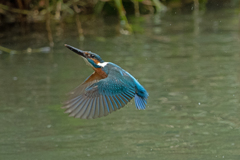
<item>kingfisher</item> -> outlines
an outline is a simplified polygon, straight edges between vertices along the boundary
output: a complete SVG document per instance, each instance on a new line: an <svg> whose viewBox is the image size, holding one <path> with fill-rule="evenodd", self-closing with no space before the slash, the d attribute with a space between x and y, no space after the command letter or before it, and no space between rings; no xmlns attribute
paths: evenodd
<svg viewBox="0 0 240 160"><path fill-rule="evenodd" d="M94 71L82 84L73 90L70 94L69 100L65 102L62 108L65 108L65 113L70 113L68 115L76 118L87 119L92 119L101 117L107 115L112 112L122 108L134 97L135 101L135 105L137 109L142 110L146 109L148 94L144 87L129 73L117 65L113 63L109 62L104 62L99 55L90 51L83 51L69 45L65 44L67 48L81 56L84 60Z"/></svg>

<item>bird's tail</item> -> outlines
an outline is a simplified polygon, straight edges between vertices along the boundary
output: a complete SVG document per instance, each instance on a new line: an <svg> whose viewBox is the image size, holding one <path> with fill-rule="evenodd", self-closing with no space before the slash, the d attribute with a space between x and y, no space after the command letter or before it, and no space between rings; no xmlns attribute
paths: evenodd
<svg viewBox="0 0 240 160"><path fill-rule="evenodd" d="M145 98L139 97L136 93L135 95L135 99L134 97L135 101L135 104L137 109L141 110L146 108L146 106L147 102Z"/></svg>

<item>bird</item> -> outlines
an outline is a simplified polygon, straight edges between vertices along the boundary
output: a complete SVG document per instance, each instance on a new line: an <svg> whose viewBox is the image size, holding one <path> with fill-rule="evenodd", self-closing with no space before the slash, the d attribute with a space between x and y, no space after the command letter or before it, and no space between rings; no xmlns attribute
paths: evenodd
<svg viewBox="0 0 240 160"><path fill-rule="evenodd" d="M102 117L107 115L123 107L133 98L135 99L135 105L138 110L144 110L146 107L148 97L148 93L142 85L129 73L117 65L113 63L109 62L104 62L101 57L97 54L90 51L83 51L67 44L64 44L67 48L81 56L89 67L90 66L94 71L82 84L77 87L71 92L68 100L64 103L62 108L65 109L65 113L67 113L72 117L83 119L93 119Z"/></svg>

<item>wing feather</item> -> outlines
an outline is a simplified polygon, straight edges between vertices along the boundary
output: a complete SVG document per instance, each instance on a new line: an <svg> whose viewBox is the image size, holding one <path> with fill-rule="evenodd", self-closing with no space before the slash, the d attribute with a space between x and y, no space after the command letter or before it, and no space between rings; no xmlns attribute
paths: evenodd
<svg viewBox="0 0 240 160"><path fill-rule="evenodd" d="M82 115L78 118L86 119L88 115L88 114L91 110L90 104L92 100L93 99L89 99L88 103L85 105L85 109L83 110L78 114Z"/></svg>
<svg viewBox="0 0 240 160"><path fill-rule="evenodd" d="M99 101L100 105L99 109L100 107L100 113L99 117L101 117L105 115L105 110L103 102L103 96L101 95L99 100L100 102Z"/></svg>
<svg viewBox="0 0 240 160"><path fill-rule="evenodd" d="M88 113L87 118L91 118L94 117L94 114L96 110L96 102L95 104L96 100L96 96L94 99L93 98L89 107L91 107L89 114Z"/></svg>
<svg viewBox="0 0 240 160"><path fill-rule="evenodd" d="M123 95L125 94L122 94L118 95L122 97L125 104L129 103L128 102L127 98Z"/></svg>
<svg viewBox="0 0 240 160"><path fill-rule="evenodd" d="M124 79L123 75L119 76L116 76L117 72L113 77L109 73L108 77L104 78L100 76L95 72L90 76L79 86L74 90L70 93L70 99L62 106L67 110L64 112L69 113L69 116L73 116L76 118L88 119L101 117L105 116L114 111L123 107L133 98L135 94L135 90L134 85Z"/></svg>
<svg viewBox="0 0 240 160"><path fill-rule="evenodd" d="M94 110L91 116L92 117L87 117L90 118L94 118L98 117L98 108L97 101L98 97L95 97L95 100L93 106L94 104Z"/></svg>
<svg viewBox="0 0 240 160"><path fill-rule="evenodd" d="M76 118L80 118L84 113L84 112L87 107L85 106L89 103L89 99L86 99L86 100L81 106L77 113L76 113L74 117Z"/></svg>
<svg viewBox="0 0 240 160"><path fill-rule="evenodd" d="M122 105L119 101L119 99L115 96L117 95L113 95L113 97L118 103L121 109Z"/></svg>
<svg viewBox="0 0 240 160"><path fill-rule="evenodd" d="M103 101L104 112L105 110L104 115L104 116L108 115L110 111L109 110L108 104L107 104L105 96L103 94L102 98L103 97L102 99Z"/></svg>
<svg viewBox="0 0 240 160"><path fill-rule="evenodd" d="M96 97L96 100L94 106L95 104L96 109L94 113L92 114L94 114L92 118L96 118L99 117L99 113L100 111L99 106L100 108L99 103L99 97Z"/></svg>
<svg viewBox="0 0 240 160"><path fill-rule="evenodd" d="M82 99L78 104L78 106L76 106L73 112L75 114L73 116L75 117L82 109L86 103L88 99ZM71 116L71 115L70 114L70 116Z"/></svg>
<svg viewBox="0 0 240 160"><path fill-rule="evenodd" d="M84 99L80 99L80 97L77 101L71 104L69 104L66 106L64 107L68 109L65 110L65 113L70 113L74 111L81 103Z"/></svg>
<svg viewBox="0 0 240 160"><path fill-rule="evenodd" d="M108 100L110 101L112 105L113 111L117 110L118 108L116 101L114 100L112 96L107 97L111 99Z"/></svg>
<svg viewBox="0 0 240 160"><path fill-rule="evenodd" d="M106 108L107 106L107 111L110 112L109 106L107 101L106 96L102 96L104 97L104 101Z"/></svg>
<svg viewBox="0 0 240 160"><path fill-rule="evenodd" d="M94 109L93 105L92 105L95 98L93 99L91 99L90 102L89 107L88 105L89 110L86 114L85 112L86 115L86 118L88 118L92 111L93 109L94 111Z"/></svg>
<svg viewBox="0 0 240 160"><path fill-rule="evenodd" d="M116 95L120 102L122 107L125 106L126 103L125 102L121 97L120 95Z"/></svg>

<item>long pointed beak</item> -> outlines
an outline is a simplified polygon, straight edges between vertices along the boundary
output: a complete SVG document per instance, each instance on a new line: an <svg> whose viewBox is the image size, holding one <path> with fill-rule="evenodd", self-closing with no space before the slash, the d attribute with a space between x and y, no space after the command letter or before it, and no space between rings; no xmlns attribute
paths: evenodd
<svg viewBox="0 0 240 160"><path fill-rule="evenodd" d="M66 47L79 55L80 55L85 58L86 58L85 52L81 50L66 44L65 43L65 47Z"/></svg>

